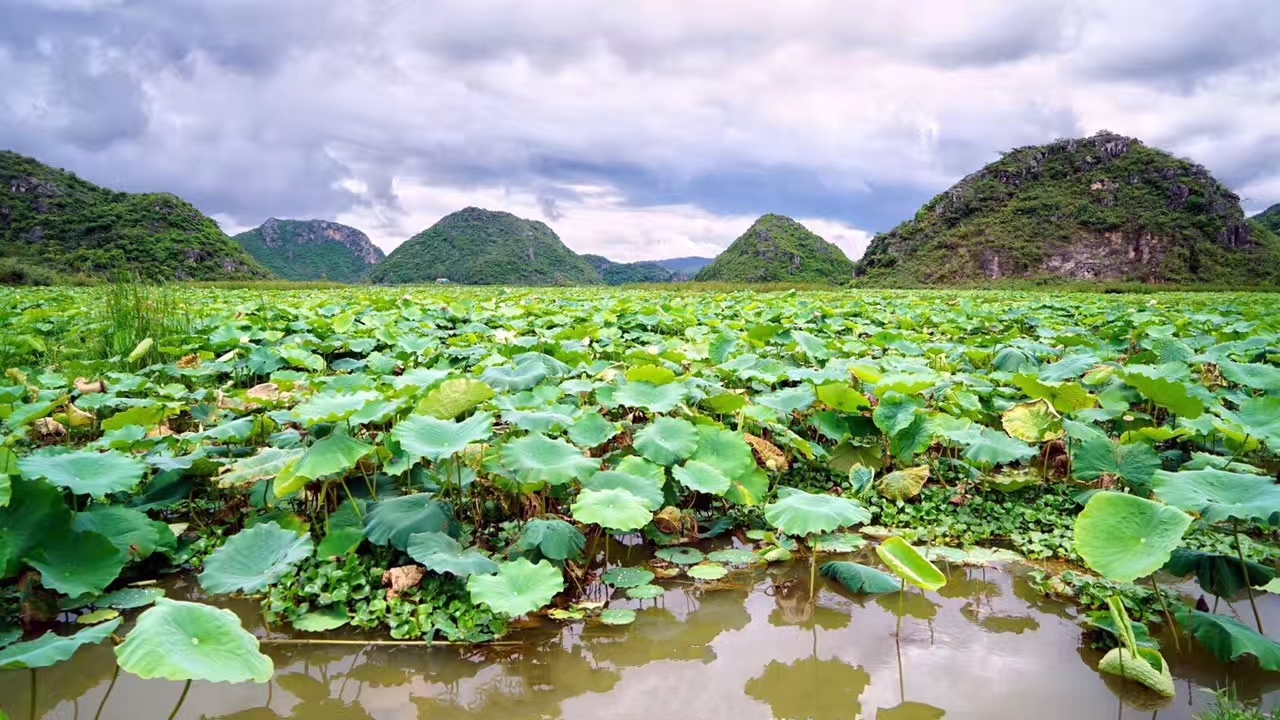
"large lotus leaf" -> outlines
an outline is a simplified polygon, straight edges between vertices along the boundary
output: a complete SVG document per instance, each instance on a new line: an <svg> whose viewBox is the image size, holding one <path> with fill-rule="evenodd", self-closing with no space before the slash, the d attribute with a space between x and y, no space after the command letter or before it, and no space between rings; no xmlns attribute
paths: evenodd
<svg viewBox="0 0 1280 720"><path fill-rule="evenodd" d="M847 413L855 413L871 405L866 396L846 383L838 382L818 386L815 391L818 399L826 406L837 411Z"/></svg>
<svg viewBox="0 0 1280 720"><path fill-rule="evenodd" d="M1144 444L1116 444L1106 437L1091 439L1083 442L1073 458L1072 470L1075 477L1082 480L1091 481L1106 476L1122 479L1131 486L1139 488L1148 488L1154 474L1161 466L1160 458L1151 446Z"/></svg>
<svg viewBox="0 0 1280 720"><path fill-rule="evenodd" d="M1165 697L1173 697L1176 693L1172 677L1167 664L1159 652L1149 648L1138 648L1136 652L1127 648L1121 647L1110 650L1101 660L1098 667L1099 671L1137 682Z"/></svg>
<svg viewBox="0 0 1280 720"><path fill-rule="evenodd" d="M1062 383L1045 381L1034 375L1020 374L1013 377L1013 383L1021 389L1029 398L1047 400L1059 413L1071 413L1097 405L1097 400L1077 382L1068 382Z"/></svg>
<svg viewBox="0 0 1280 720"><path fill-rule="evenodd" d="M201 586L208 592L218 594L237 592L254 593L269 587L301 561L311 556L314 547L309 535L302 535L282 527L274 521L248 527L230 538L204 561L204 569L198 578Z"/></svg>
<svg viewBox="0 0 1280 720"><path fill-rule="evenodd" d="M656 511L663 507L665 497L663 489L663 483L664 477L654 478L650 476L634 474L617 471L604 471L596 474L582 483L582 489L587 490L598 490L619 489L629 492L642 500L647 510Z"/></svg>
<svg viewBox="0 0 1280 720"><path fill-rule="evenodd" d="M935 591L947 584L947 580L945 575L914 548L900 537L890 537L875 547L876 553L895 575L908 583L927 591Z"/></svg>
<svg viewBox="0 0 1280 720"><path fill-rule="evenodd" d="M583 489L571 508L572 516L579 522L599 525L607 530L620 531L634 530L644 526L652 520L652 513L643 499L626 490L614 488L597 490Z"/></svg>
<svg viewBox="0 0 1280 720"><path fill-rule="evenodd" d="M75 494L87 494L96 499L101 498L108 494L130 490L138 484L147 469L142 461L115 451L101 453L87 450L58 454L41 454L31 455L18 461L22 477L29 479L43 478L54 484L68 489Z"/></svg>
<svg viewBox="0 0 1280 720"><path fill-rule="evenodd" d="M1204 413L1204 404L1202 400L1190 394L1185 384L1179 380L1171 380L1160 377L1154 377L1140 372L1126 371L1118 374L1121 379L1149 400L1178 416L1189 419L1195 419Z"/></svg>
<svg viewBox="0 0 1280 720"><path fill-rule="evenodd" d="M977 466L987 468L1020 461L1036 455L1036 449L1025 442L998 430L982 426L973 433L965 437L967 446L963 454L965 459Z"/></svg>
<svg viewBox="0 0 1280 720"><path fill-rule="evenodd" d="M560 439L552 439L540 434L534 434L510 441L503 446L501 456L503 466L513 471L521 483L530 484L546 483L550 485L559 485L589 477L599 469L599 461L585 456L581 450Z"/></svg>
<svg viewBox="0 0 1280 720"><path fill-rule="evenodd" d="M408 555L429 570L439 573L448 573L460 578L472 575L491 574L498 571L498 564L475 548L464 549L458 541L443 532L414 533L410 536L407 551Z"/></svg>
<svg viewBox="0 0 1280 720"><path fill-rule="evenodd" d="M852 562L837 561L823 564L819 570L822 575L837 581L851 592L862 594L876 594L900 591L900 582L892 576L870 567Z"/></svg>
<svg viewBox="0 0 1280 720"><path fill-rule="evenodd" d="M754 454L741 433L710 425L699 425L697 429L699 437L698 446L692 457L693 460L705 463L715 468L731 480L736 480L756 470L757 466Z"/></svg>
<svg viewBox="0 0 1280 720"><path fill-rule="evenodd" d="M293 413L305 426L313 426L320 423L333 423L345 420L367 405L382 398L380 394L370 391L360 391L347 393L322 393L314 396L293 408Z"/></svg>
<svg viewBox="0 0 1280 720"><path fill-rule="evenodd" d="M450 420L494 397L494 391L490 386L483 382L469 378L451 378L443 382L437 387L431 390L416 407L415 414L428 415L444 420Z"/></svg>
<svg viewBox="0 0 1280 720"><path fill-rule="evenodd" d="M480 379L494 388L506 391L519 391L534 388L544 380L551 376L547 369L537 363L526 363L513 366L488 367L481 375Z"/></svg>
<svg viewBox="0 0 1280 720"><path fill-rule="evenodd" d="M22 559L47 539L61 533L71 533L72 514L65 504L60 490L42 480L24 480L15 478L11 482L11 499L8 505L0 507L0 579L11 577L20 569Z"/></svg>
<svg viewBox="0 0 1280 720"><path fill-rule="evenodd" d="M812 385L805 383L797 386L755 396L754 401L758 404L776 410L784 415L788 415L806 410L818 400Z"/></svg>
<svg viewBox="0 0 1280 720"><path fill-rule="evenodd" d="M96 533L110 539L118 549L132 559L144 559L154 553L162 539L154 521L143 513L132 509L116 506L94 506L90 511L75 513L73 527L76 531Z"/></svg>
<svg viewBox="0 0 1280 720"><path fill-rule="evenodd" d="M192 680L235 683L248 682L267 683L275 672L272 660L260 652L258 639L243 629L238 617L231 611L201 604L160 598L155 606L142 613L124 643L114 649L121 669L145 679Z"/></svg>
<svg viewBox="0 0 1280 720"><path fill-rule="evenodd" d="M1177 616L1180 624L1216 657L1225 662L1234 661L1245 655L1251 655L1257 658L1258 665L1265 670L1280 672L1280 644L1231 617L1193 610L1189 612L1179 612Z"/></svg>
<svg viewBox="0 0 1280 720"><path fill-rule="evenodd" d="M1208 522L1213 523L1234 519L1247 521L1254 520L1268 521L1280 511L1280 486L1268 477L1210 469L1193 471L1171 472L1161 470L1154 473L1151 489L1159 499L1184 511L1198 513Z"/></svg>
<svg viewBox="0 0 1280 720"><path fill-rule="evenodd" d="M672 476L682 485L691 491L723 496L729 489L731 484L730 479L714 466L698 460L690 460L682 465L672 468Z"/></svg>
<svg viewBox="0 0 1280 720"><path fill-rule="evenodd" d="M218 478L219 484L224 487L248 486L265 479L276 477L291 463L303 455L304 450L300 448L281 448L270 447L260 449L256 454L240 459L225 468L224 472Z"/></svg>
<svg viewBox="0 0 1280 720"><path fill-rule="evenodd" d="M1241 402L1236 416L1249 436L1264 442L1273 453L1280 453L1280 396L1250 398Z"/></svg>
<svg viewBox="0 0 1280 720"><path fill-rule="evenodd" d="M102 431L109 432L116 431L129 426L134 426L146 429L154 428L160 424L170 412L169 408L160 404L150 404L131 407L114 414L101 422Z"/></svg>
<svg viewBox="0 0 1280 720"><path fill-rule="evenodd" d="M536 549L544 558L561 561L578 557L584 551L586 540L582 533L570 523L557 519L536 519L528 522L523 526L516 546L527 551Z"/></svg>
<svg viewBox="0 0 1280 720"><path fill-rule="evenodd" d="M316 548L315 556L322 559L337 556L345 556L355 551L365 537L363 516L367 502L358 498L348 498L337 510L329 515L325 534Z"/></svg>
<svg viewBox="0 0 1280 720"><path fill-rule="evenodd" d="M685 420L666 417L661 417L639 430L634 437L634 446L646 459L665 466L670 466L692 455L698 446L699 436L696 427Z"/></svg>
<svg viewBox="0 0 1280 720"><path fill-rule="evenodd" d="M309 447L299 459L280 473L275 484L274 490L277 497L284 497L300 490L309 482L327 476L342 476L357 466L361 459L373 453L376 448L342 433L333 433Z"/></svg>
<svg viewBox="0 0 1280 720"><path fill-rule="evenodd" d="M769 477L762 469L753 468L743 475L732 477L729 490L723 495L727 500L735 504L747 506L756 506L763 502L769 490Z"/></svg>
<svg viewBox="0 0 1280 720"><path fill-rule="evenodd" d="M899 470L882 476L875 481L875 486L882 496L890 500L897 501L907 500L919 494L929 477L930 469L928 465Z"/></svg>
<svg viewBox="0 0 1280 720"><path fill-rule="evenodd" d="M1262 587L1278 576L1274 569L1254 562L1246 561L1243 568L1238 557L1231 555L1212 554L1185 548L1177 548L1163 570L1178 577L1185 577L1194 573L1201 589L1216 596L1230 598L1250 587Z"/></svg>
<svg viewBox="0 0 1280 720"><path fill-rule="evenodd" d="M1005 412L1002 417L1003 427L1010 436L1029 443L1038 443L1062 437L1065 433L1060 416L1046 400L1038 400L1033 402L1017 405Z"/></svg>
<svg viewBox="0 0 1280 720"><path fill-rule="evenodd" d="M1148 575L1163 567L1179 544L1193 518L1177 508L1123 493L1103 491L1093 494L1074 524L1075 548L1089 567L1112 581L1127 583Z"/></svg>
<svg viewBox="0 0 1280 720"><path fill-rule="evenodd" d="M1271 365L1251 363L1237 363L1225 360L1217 363L1223 377L1232 382L1247 387L1268 392L1275 392L1280 391L1280 368Z"/></svg>
<svg viewBox="0 0 1280 720"><path fill-rule="evenodd" d="M467 582L467 587L473 602L485 604L496 613L515 618L533 612L547 605L565 586L561 571L549 562L530 563L527 559L520 558L512 562L502 563L494 575L472 575Z"/></svg>
<svg viewBox="0 0 1280 720"><path fill-rule="evenodd" d="M614 401L624 406L640 408L656 414L668 413L687 399L689 393L683 383L671 383L659 385L643 382L628 382L617 387L613 395Z"/></svg>
<svg viewBox="0 0 1280 720"><path fill-rule="evenodd" d="M72 597L101 594L118 576L129 559L128 553L121 550L107 537L93 532L74 532L65 530L60 532L51 532L34 547L26 558L27 563L41 572L41 582L44 586Z"/></svg>
<svg viewBox="0 0 1280 720"><path fill-rule="evenodd" d="M122 619L117 619L89 627L69 636L58 635L51 631L45 633L35 640L8 645L0 649L0 670L34 669L48 667L71 658L80 647L91 644L96 644L109 637L122 623Z"/></svg>
<svg viewBox="0 0 1280 720"><path fill-rule="evenodd" d="M426 415L414 414L404 419L393 428L391 435L399 444L403 451L414 459L425 458L433 462L438 462L464 450L468 445L488 439L492 433L493 415L486 413L478 413L460 422L440 419Z"/></svg>
<svg viewBox="0 0 1280 720"><path fill-rule="evenodd" d="M655 577L654 573L644 568L627 566L611 568L602 574L601 582L612 587L627 589L649 584Z"/></svg>
<svg viewBox="0 0 1280 720"><path fill-rule="evenodd" d="M608 421L599 412L589 412L567 429L567 435L574 444L581 448L588 449L600 446L617 435L620 431L616 423Z"/></svg>
<svg viewBox="0 0 1280 720"><path fill-rule="evenodd" d="M855 501L826 494L815 494L794 490L783 497L764 508L765 519L771 524L788 535L806 536L812 534L829 532L853 525L870 522L871 513Z"/></svg>
<svg viewBox="0 0 1280 720"><path fill-rule="evenodd" d="M873 422L884 434L893 437L908 429L912 424L923 407L923 403L915 398L908 397L899 393L886 393L873 412Z"/></svg>
<svg viewBox="0 0 1280 720"><path fill-rule="evenodd" d="M450 532L454 525L454 517L450 507L427 494L414 494L381 500L370 505L365 517L365 535L375 545L390 545L398 549L406 550L411 535L423 532Z"/></svg>

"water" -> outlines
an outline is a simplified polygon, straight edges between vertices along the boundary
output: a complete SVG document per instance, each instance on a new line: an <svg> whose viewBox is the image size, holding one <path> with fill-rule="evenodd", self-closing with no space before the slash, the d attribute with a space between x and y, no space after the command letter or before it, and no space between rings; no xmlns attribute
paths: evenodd
<svg viewBox="0 0 1280 720"><path fill-rule="evenodd" d="M799 718L858 720L1144 718L1191 720L1208 699L1202 689L1234 683L1244 698L1264 698L1268 707L1280 699L1280 674L1261 672L1244 663L1228 668L1201 652L1175 654L1169 637L1164 640L1179 696L1168 701L1094 671L1099 653L1088 648L1068 606L1043 599L1028 587L1019 568L949 569L950 584L937 594L908 593L902 601L902 640L895 639L899 595L852 599L827 585L813 605L808 602L808 565L730 574L722 589L706 590L684 583L668 583L669 590L661 600L613 604L642 609L635 624L625 627L541 622L513 634L520 644L473 649L339 645L263 645L276 663L277 675L269 685L192 684L176 718L298 719L524 718L681 720ZM121 672L112 684L114 661L109 646L84 648L72 661L40 671L0 672L0 705L12 718L137 719L170 717L184 688L182 683L142 680ZM245 618L246 625L265 635L254 601L224 603ZM1270 595L1261 599L1265 623L1280 624L1280 602ZM181 580L170 589L172 597L191 591ZM1247 601L1233 609L1248 620Z"/></svg>

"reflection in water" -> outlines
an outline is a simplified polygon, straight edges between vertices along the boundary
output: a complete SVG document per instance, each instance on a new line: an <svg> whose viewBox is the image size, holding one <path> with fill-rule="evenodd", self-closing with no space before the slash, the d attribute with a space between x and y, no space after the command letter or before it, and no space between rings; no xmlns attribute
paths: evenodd
<svg viewBox="0 0 1280 720"><path fill-rule="evenodd" d="M920 720L945 717L1022 720L1030 707L1041 720L1111 717L1146 720L1157 707L1159 720L1192 720L1207 700L1200 688L1233 684L1250 700L1280 692L1280 674L1259 672L1247 663L1224 667L1201 650L1167 655L1180 694L1173 702L1156 704L1144 688L1095 672L1099 654L1083 644L1073 609L1033 594L1013 570L949 568L950 582L939 594L910 590L903 598L903 636L895 637L899 595L864 598L820 580L817 598L811 597L807 565L736 572L713 588L671 580L665 597L645 603L632 627L607 627L594 622L540 625L517 634L519 644L465 649L344 645L265 645L278 670L270 685L194 684L177 717L249 720L409 720L413 718L520 718L673 720L719 718L739 720L804 717L856 720ZM46 718L121 720L165 718L178 702L183 683L142 680L122 672L113 684L115 665L110 646L85 647L72 661L40 671L0 672L0 708L15 720ZM1259 599L1265 622L1280 623L1280 600L1270 595ZM252 602L231 601L250 628L262 634ZM640 608L638 602L613 599L613 607Z"/></svg>

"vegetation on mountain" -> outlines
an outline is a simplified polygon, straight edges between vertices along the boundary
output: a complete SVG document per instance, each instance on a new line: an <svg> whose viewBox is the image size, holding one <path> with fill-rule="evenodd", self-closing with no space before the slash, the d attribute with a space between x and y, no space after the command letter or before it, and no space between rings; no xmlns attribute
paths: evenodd
<svg viewBox="0 0 1280 720"><path fill-rule="evenodd" d="M671 282L676 278L676 274L655 262L644 261L629 263L618 263L598 255L587 254L582 256L600 275L605 283L612 286L628 284L645 283L660 283Z"/></svg>
<svg viewBox="0 0 1280 720"><path fill-rule="evenodd" d="M150 280L213 280L268 278L271 274L221 231L217 224L181 198L165 193L138 194L118 192L92 184L71 173L12 152L0 151L0 258L7 260L5 276L24 282L39 282L41 274L104 276L124 274Z"/></svg>
<svg viewBox="0 0 1280 720"><path fill-rule="evenodd" d="M1019 278L1047 277L1091 281L1134 281L1152 283L1264 284L1274 282L1280 269L1280 240L1260 223L1246 221L1237 196L1211 176L1207 169L1131 138L1104 131L1088 138L1059 140L1047 145L1016 148L931 200L908 221L874 239L858 266L859 274L870 279L911 284L947 284Z"/></svg>
<svg viewBox="0 0 1280 720"><path fill-rule="evenodd" d="M838 247L828 242L791 218L774 214L768 214L761 217L710 264L698 272L696 280L705 281L761 283L776 282L817 283L844 283L853 278L854 265Z"/></svg>
<svg viewBox="0 0 1280 720"><path fill-rule="evenodd" d="M714 258L691 256L652 261L653 263L673 273L677 279L685 280L694 278L700 270L713 262Z"/></svg>
<svg viewBox="0 0 1280 720"><path fill-rule="evenodd" d="M429 228L405 242L369 273L370 281L383 284L425 283L443 279L459 284L531 286L601 284L601 277L589 263L569 249L544 222L521 219L509 213L469 207L445 217Z"/></svg>
<svg viewBox="0 0 1280 720"><path fill-rule="evenodd" d="M1251 221L1265 228L1275 235L1280 237L1280 203L1277 203L1260 213L1252 217Z"/></svg>
<svg viewBox="0 0 1280 720"><path fill-rule="evenodd" d="M370 242L366 234L354 228L336 223L320 220L285 220L270 218L260 227L237 235L232 238L269 270L282 279L298 281L323 280L351 283L362 280L370 268L385 259L385 254Z"/></svg>

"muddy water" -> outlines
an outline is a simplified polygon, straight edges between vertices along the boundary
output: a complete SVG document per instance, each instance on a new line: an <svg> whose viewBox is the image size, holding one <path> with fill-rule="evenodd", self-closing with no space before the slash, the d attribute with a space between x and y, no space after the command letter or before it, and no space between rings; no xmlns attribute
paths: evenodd
<svg viewBox="0 0 1280 720"><path fill-rule="evenodd" d="M473 649L337 645L264 645L278 671L270 685L192 685L175 718L298 719L525 718L680 720L798 718L853 720L1154 718L1190 720L1205 706L1206 689L1234 683L1244 698L1263 698L1268 707L1280 700L1280 675L1221 665L1203 653L1177 654L1165 640L1179 696L1165 701L1140 688L1101 676L1094 670L1099 654L1087 647L1069 607L1042 599L1027 586L1018 568L949 569L951 583L938 594L852 598L825 586L814 603L807 602L808 567L800 566L731 574L729 587L711 590L674 582L661 600L612 604L641 610L635 625L549 624L518 631L519 645ZM0 706L13 718L106 718L124 720L171 717L184 685L117 675L109 647L83 649L71 662L36 672L0 672ZM227 605L243 615L246 625L265 635L252 602ZM1263 599L1264 622L1280 627L1280 604L1272 595ZM894 638L899 611L902 617L901 638ZM1247 617L1247 602L1234 608Z"/></svg>

